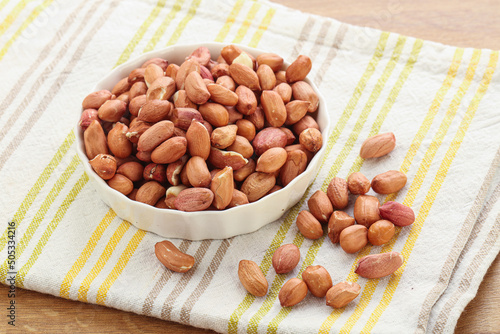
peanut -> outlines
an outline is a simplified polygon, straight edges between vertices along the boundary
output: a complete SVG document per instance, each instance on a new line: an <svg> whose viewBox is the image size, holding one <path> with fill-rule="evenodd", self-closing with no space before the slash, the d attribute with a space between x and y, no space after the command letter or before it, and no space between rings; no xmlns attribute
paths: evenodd
<svg viewBox="0 0 500 334"><path fill-rule="evenodd" d="M330 182L327 189L327 194L334 207L338 209L343 209L347 207L349 198L348 197L348 186L347 182L343 179L338 177L334 177Z"/></svg>
<svg viewBox="0 0 500 334"><path fill-rule="evenodd" d="M159 183L155 181L150 181L143 184L138 190L136 196L136 200L140 202L154 206L159 199L165 194L165 188Z"/></svg>
<svg viewBox="0 0 500 334"><path fill-rule="evenodd" d="M385 253L369 255L364 257L359 260L356 267L355 272L361 276L367 278L379 278L390 275L396 271L404 262L404 257L400 253L396 252L388 252L390 253Z"/></svg>
<svg viewBox="0 0 500 334"><path fill-rule="evenodd" d="M371 244L376 246L385 244L385 243L389 242L395 233L395 228L394 224L387 220L379 220L371 225L368 230L368 240Z"/></svg>
<svg viewBox="0 0 500 334"><path fill-rule="evenodd" d="M314 296L322 298L326 295L328 291L332 286L332 280L330 275L326 269L319 265L314 266L308 266L302 274L302 279L306 284L309 290Z"/></svg>
<svg viewBox="0 0 500 334"><path fill-rule="evenodd" d="M134 182L142 180L144 167L139 163L135 161L131 161L123 164L119 166L116 172L117 174L121 174L125 176L129 179Z"/></svg>
<svg viewBox="0 0 500 334"><path fill-rule="evenodd" d="M241 260L239 263L238 272L238 276L240 281L246 290L251 294L255 296L260 297L264 296L267 292L268 288L268 283L264 275L261 270L255 262L248 260Z"/></svg>
<svg viewBox="0 0 500 334"><path fill-rule="evenodd" d="M378 198L368 195L359 195L355 202L354 209L354 217L357 223L368 227L372 224L380 219L379 205L380 205Z"/></svg>
<svg viewBox="0 0 500 334"><path fill-rule="evenodd" d="M368 230L365 226L361 225L353 225L345 228L340 234L340 244L343 250L347 253L355 253L362 249L368 242L367 233L368 235Z"/></svg>
<svg viewBox="0 0 500 334"><path fill-rule="evenodd" d="M411 208L400 203L390 201L382 205L379 209L381 217L390 221L395 225L400 226L406 226L411 224L415 221L415 217L414 212Z"/></svg>
<svg viewBox="0 0 500 334"><path fill-rule="evenodd" d="M314 240L320 238L323 234L323 230L320 222L307 210L303 210L298 214L296 222L298 228L302 235L306 238Z"/></svg>
<svg viewBox="0 0 500 334"><path fill-rule="evenodd" d="M328 290L326 297L326 304L334 308L342 308L344 307L358 296L361 290L360 285L354 282L342 282L337 284Z"/></svg>
<svg viewBox="0 0 500 334"><path fill-rule="evenodd" d="M406 185L407 179L406 175L399 171L391 170L384 173L378 175L373 178L371 182L371 186L373 190L377 193L382 194L388 194L395 193L402 189Z"/></svg>
<svg viewBox="0 0 500 334"><path fill-rule="evenodd" d="M339 242L341 232L346 228L355 224L355 219L346 213L342 211L334 211L329 220L328 227L328 236L333 243Z"/></svg>
<svg viewBox="0 0 500 334"><path fill-rule="evenodd" d="M300 260L300 253L299 249L296 245L292 244L286 244L279 247L274 253L272 259L272 264L277 274L282 274L287 273L293 270L297 265Z"/></svg>
<svg viewBox="0 0 500 334"><path fill-rule="evenodd" d="M392 132L376 135L365 140L362 145L360 151L360 157L364 159L375 158L383 156L391 152L395 148L396 142L396 138Z"/></svg>
<svg viewBox="0 0 500 334"><path fill-rule="evenodd" d="M115 174L112 178L107 181L107 184L112 188L120 192L125 195L127 195L131 193L133 189L133 182L125 176L120 174Z"/></svg>
<svg viewBox="0 0 500 334"><path fill-rule="evenodd" d="M117 122L113 128L109 132L107 138L108 145L110 150L114 155L115 157L120 158L125 158L131 155L133 147L131 143L126 136L127 131L128 133L128 128L124 123Z"/></svg>
<svg viewBox="0 0 500 334"><path fill-rule="evenodd" d="M347 182L349 191L353 194L359 195L363 195L367 193L370 189L370 182L363 173L358 172L356 172L349 175Z"/></svg>
<svg viewBox="0 0 500 334"><path fill-rule="evenodd" d="M322 190L318 190L309 198L308 202L309 210L314 217L321 223L327 223L330 217L333 212L333 207L327 195Z"/></svg>
<svg viewBox="0 0 500 334"><path fill-rule="evenodd" d="M169 241L165 240L155 244L155 253L159 261L166 267L171 270L176 272L183 273L191 269L195 263L195 259L190 255L183 253L172 243Z"/></svg>
<svg viewBox="0 0 500 334"><path fill-rule="evenodd" d="M93 169L102 179L107 180L111 179L115 174L117 167L116 159L112 156L107 154L98 154L95 158L89 161L89 162Z"/></svg>
<svg viewBox="0 0 500 334"><path fill-rule="evenodd" d="M308 290L306 283L302 280L298 278L292 278L285 283L280 290L278 296L281 306L286 307L294 306L300 302L306 297Z"/></svg>
<svg viewBox="0 0 500 334"><path fill-rule="evenodd" d="M314 128L307 128L300 133L299 137L299 141L308 151L313 152L317 152L322 146L322 141L323 141L321 133L318 129Z"/></svg>

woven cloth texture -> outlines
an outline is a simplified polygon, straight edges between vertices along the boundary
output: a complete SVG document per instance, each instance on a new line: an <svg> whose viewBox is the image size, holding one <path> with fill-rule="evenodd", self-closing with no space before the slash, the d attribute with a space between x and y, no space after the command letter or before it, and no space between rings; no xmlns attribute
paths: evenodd
<svg viewBox="0 0 500 334"><path fill-rule="evenodd" d="M6 285L14 275L16 286L71 299L97 304L226 333L318 333L356 332L387 333L452 333L462 311L475 294L486 271L500 250L500 176L498 170L500 159L500 75L497 51L459 48L376 30L348 25L329 18L314 16L265 1L149 0L98 0L13 2L0 2L0 113L0 182L1 196L0 281ZM74 126L79 118L81 102L97 81L118 65L146 52L184 43L200 43L210 41L242 44L273 52L292 62L300 54L309 56L314 64L308 76L325 96L332 123L326 153L319 172L301 200L280 218L255 232L223 240L192 241L171 239L177 247L196 258L195 268L184 274L173 273L161 265L154 255L154 245L165 238L138 229L121 219L101 201L76 155ZM387 245L368 246L356 254L347 254L325 237L313 241L302 237L295 224L298 212L307 208L307 199L318 189L325 190L332 177L346 177L357 170L370 178L388 170L400 170L408 176L408 183L398 194L383 196L369 191L383 202L394 199L414 209L416 222L400 229ZM361 295L343 309L332 309L310 294L297 306L282 309L277 296L280 288L288 279L299 276L308 265L323 265L330 273L334 282L354 281L361 285ZM398 251L406 260L395 274L379 279L365 279L354 273L355 263L364 255ZM268 295L259 298L246 293L236 274L240 259L256 261L269 283ZM397 139L396 149L384 158L363 160L358 156L362 142L371 135L392 131ZM297 244L302 255L298 266L288 274L276 274L271 264L272 253L282 244ZM8 261L13 238L15 242L15 265ZM9 231L9 221L15 225L15 238Z"/></svg>

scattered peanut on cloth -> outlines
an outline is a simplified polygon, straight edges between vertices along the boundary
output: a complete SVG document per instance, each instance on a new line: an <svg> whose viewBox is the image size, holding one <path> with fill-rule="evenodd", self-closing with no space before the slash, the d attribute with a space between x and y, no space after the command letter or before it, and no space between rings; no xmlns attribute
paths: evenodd
<svg viewBox="0 0 500 334"><path fill-rule="evenodd" d="M362 173L356 172L348 176L347 180L337 177L331 179L326 192L319 190L312 194L308 200L308 210L302 210L297 216L296 225L301 234L308 239L319 239L324 235L323 225L327 225L327 235L333 244L339 244L343 251L350 254L357 253L369 243L376 246L382 245L390 241L396 232L396 228L410 225L416 220L412 209L400 203L390 201L381 205L378 198L367 194L371 188L378 194L389 194L397 192L406 186L407 176L399 171L391 170L374 177L371 181ZM296 305L306 297L308 290L313 296L326 299L326 305L336 308L343 308L357 297L361 291L361 286L354 282L339 282L334 285L328 272L322 265L311 265L302 272L302 278L292 278L283 285L278 295L281 306L286 307ZM354 272L365 278L372 279L380 278L393 274L404 262L403 256L397 252L370 255L360 258ZM395 148L395 135L389 132L369 138L362 145L360 155L364 159L380 157L389 153ZM273 256L273 266L277 274L287 273L293 270L299 262L300 252L295 245L289 244L278 247ZM262 281L262 273L259 268L254 267L254 276L248 275L241 282L246 288L249 280ZM348 207L350 195L356 195L352 217L344 211Z"/></svg>

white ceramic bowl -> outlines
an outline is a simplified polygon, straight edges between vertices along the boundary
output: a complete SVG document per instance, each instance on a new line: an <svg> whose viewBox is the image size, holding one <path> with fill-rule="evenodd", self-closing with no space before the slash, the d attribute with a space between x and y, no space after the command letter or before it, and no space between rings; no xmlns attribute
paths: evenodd
<svg viewBox="0 0 500 334"><path fill-rule="evenodd" d="M326 148L326 143L329 133L329 119L325 100L315 84L306 79L319 96L319 106L316 119L323 134L323 145L308 165L307 169L284 188L257 201L249 204L220 211L186 212L158 208L132 200L112 188L92 170L85 152L83 137L83 133L78 125L75 126L77 154L83 163L84 169L103 201L114 210L119 217L128 221L138 228L155 233L164 237L194 240L213 239L222 239L255 231L265 225L278 219L289 209L299 201L317 173ZM180 64L194 50L200 46L206 46L210 51L213 59L218 58L221 48L227 44L217 43L205 43L201 44L177 45L144 54L117 67L96 84L92 91L106 89L111 90L118 81L129 74L131 70L141 66L146 60L156 57L167 59L171 63ZM271 52L251 48L241 45L237 46L255 57L264 52Z"/></svg>

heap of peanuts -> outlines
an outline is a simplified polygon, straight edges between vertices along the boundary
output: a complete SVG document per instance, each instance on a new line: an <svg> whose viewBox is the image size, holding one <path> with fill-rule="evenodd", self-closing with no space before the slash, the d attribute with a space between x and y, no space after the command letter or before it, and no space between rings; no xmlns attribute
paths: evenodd
<svg viewBox="0 0 500 334"><path fill-rule="evenodd" d="M304 80L312 67L309 57L301 55L285 70L281 56L271 53L264 53L255 58L232 44L223 48L217 60L213 60L209 50L205 47L198 48L181 64L173 64L162 58L151 59L132 71L115 85L111 91L101 90L90 94L82 101L83 111L80 122L87 156L94 171L114 189L134 200L161 208L175 209L183 211L221 210L256 201L265 196L284 187L305 170L310 160L322 146L323 138L315 118L319 102L318 96L311 86Z"/></svg>
<svg viewBox="0 0 500 334"><path fill-rule="evenodd" d="M361 250L369 242L373 245L378 246L389 242L395 233L395 226L403 227L412 224L416 218L412 209L400 203L389 201L381 206L378 197L365 194L371 189L376 193L386 195L398 192L406 185L407 179L406 175L400 171L390 170L374 177L371 181L361 172L355 172L348 176L347 180L335 176L329 183L326 194L323 190L317 190L308 200L308 210L304 210L299 213L296 223L299 230L307 239L319 239L323 234L322 224L328 224L328 236L332 243L340 243L341 248L348 253L355 253ZM360 154L363 159L374 157L373 145L389 144L383 152L377 151L377 156L392 149L395 144L395 138L393 133L385 133L367 139L362 147ZM349 194L357 195L354 205L353 218L343 210L349 205ZM372 147L369 151L368 146Z"/></svg>
<svg viewBox="0 0 500 334"><path fill-rule="evenodd" d="M405 186L408 177L402 172L391 170L374 177L371 182L360 172L353 173L346 180L338 177L333 178L330 182L326 193L321 190L316 191L308 200L309 210L303 210L298 214L296 222L298 229L306 239L320 239L324 233L322 225L328 224L328 236L332 243L340 243L341 248L348 253L357 253L370 242L373 245L382 245L390 241L396 232L396 227L408 226L414 222L415 217L412 209L400 203L389 201L381 206L377 197L365 194L371 189L380 194L396 193ZM301 273L302 279L295 277L290 279L281 287L278 297L282 306L287 307L295 305L303 300L309 291L316 297L326 297L326 304L334 308L343 308L358 296L362 289L358 283L345 281L333 285L332 279L328 271L322 265L310 265ZM404 258L398 251L365 256L358 261L355 273L366 278L379 278L393 274L403 264ZM249 260L240 260L238 275L242 284L248 292L256 296L265 296L268 290L268 282L257 264ZM380 157L392 151L396 143L394 134L390 132L370 137L363 143L359 155L364 159ZM299 248L293 244L285 244L275 251L272 258L272 264L277 274L289 273L297 266L301 257ZM349 204L349 194L357 195L354 206L354 218L344 211Z"/></svg>

